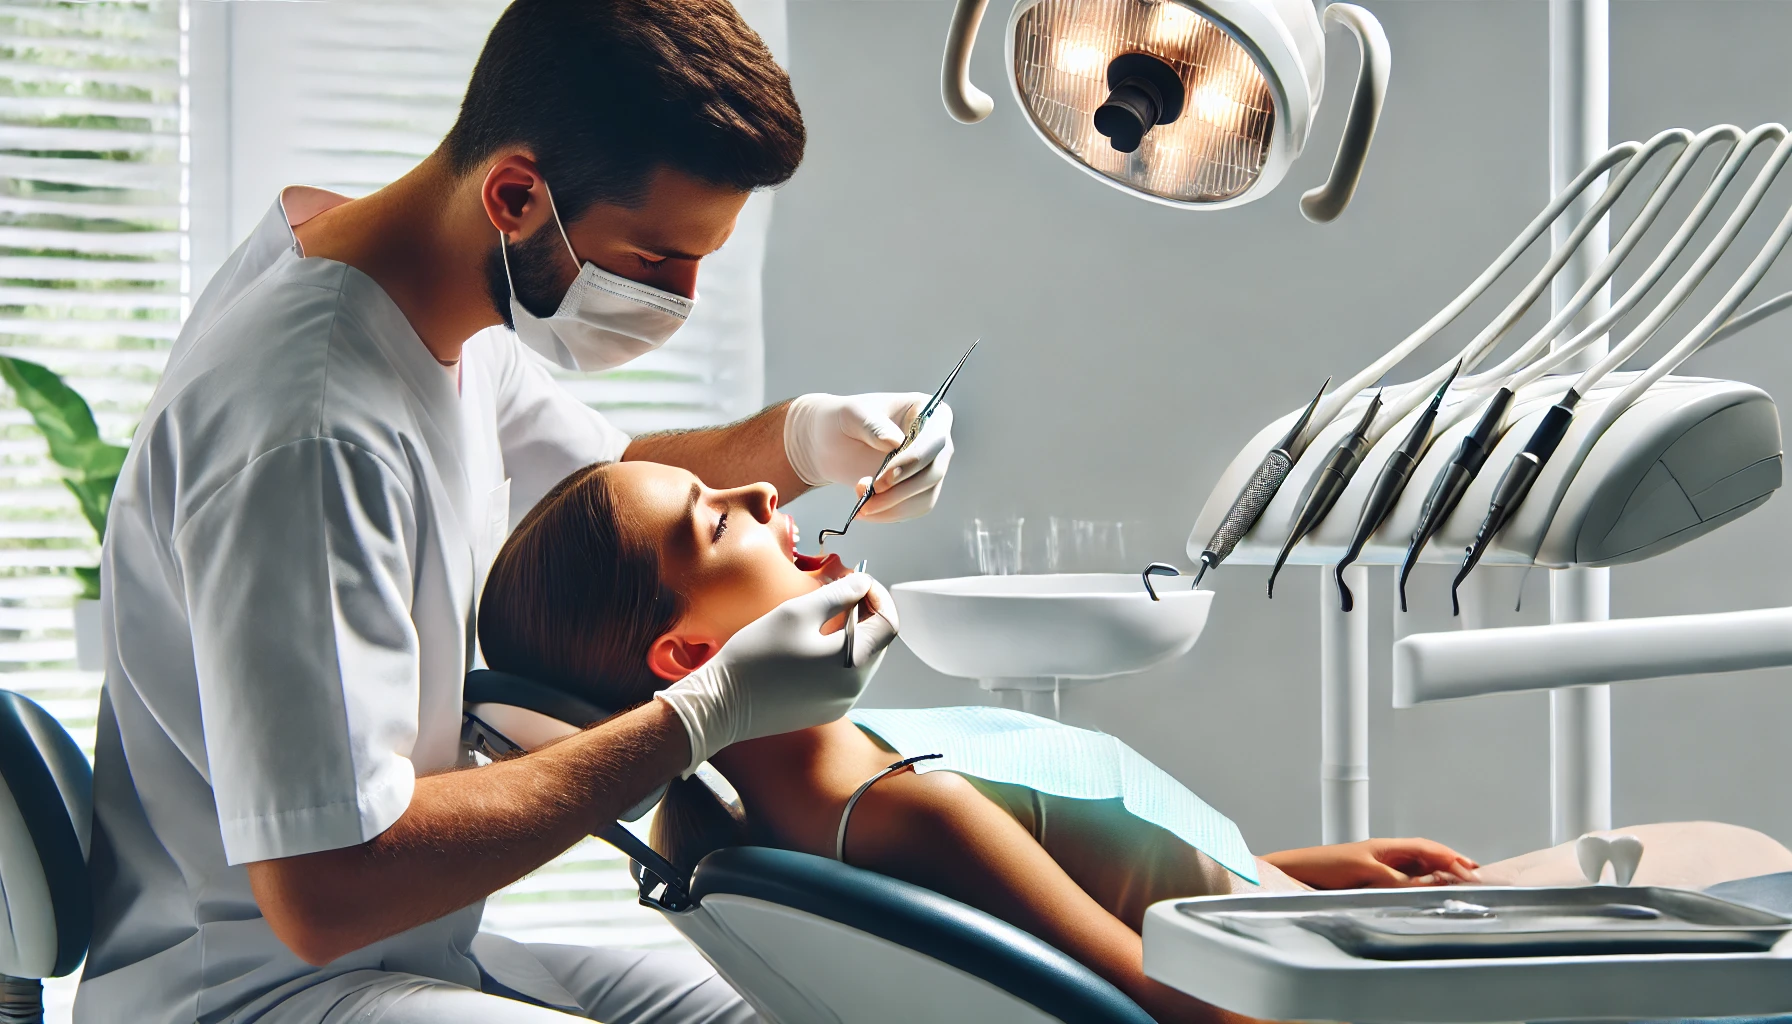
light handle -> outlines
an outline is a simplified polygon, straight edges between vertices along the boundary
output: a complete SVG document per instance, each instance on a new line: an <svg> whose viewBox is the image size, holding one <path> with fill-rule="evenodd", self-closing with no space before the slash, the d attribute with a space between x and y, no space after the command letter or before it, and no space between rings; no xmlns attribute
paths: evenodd
<svg viewBox="0 0 1792 1024"><path fill-rule="evenodd" d="M942 97L949 114L957 121L968 124L980 122L993 111L993 99L970 81L969 66L981 21L989 0L957 0L947 40L942 69Z"/></svg>
<svg viewBox="0 0 1792 1024"><path fill-rule="evenodd" d="M1327 29L1340 24L1350 29L1359 44L1360 65L1357 83L1333 168L1325 184L1303 194L1300 203L1302 213L1312 223L1326 223L1338 217L1350 202L1359 183L1370 145L1378 124L1386 93L1391 61L1390 50L1386 35L1378 20L1366 9L1350 3L1333 3L1325 8L1324 19ZM960 0L960 10L973 0Z"/></svg>

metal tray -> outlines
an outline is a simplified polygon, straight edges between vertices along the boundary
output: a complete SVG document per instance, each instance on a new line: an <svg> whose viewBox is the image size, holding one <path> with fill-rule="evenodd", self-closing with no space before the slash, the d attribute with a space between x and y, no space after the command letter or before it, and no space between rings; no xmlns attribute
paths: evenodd
<svg viewBox="0 0 1792 1024"><path fill-rule="evenodd" d="M1403 890L1409 897L1396 904L1298 907L1283 903L1280 910L1228 909L1193 902L1179 907L1184 913L1240 935L1258 933L1265 927L1293 925L1324 937L1348 955L1373 960L1453 959L1665 953L1759 952L1769 949L1792 928L1792 918L1692 891L1655 887L1584 886L1540 889L1470 888Z"/></svg>

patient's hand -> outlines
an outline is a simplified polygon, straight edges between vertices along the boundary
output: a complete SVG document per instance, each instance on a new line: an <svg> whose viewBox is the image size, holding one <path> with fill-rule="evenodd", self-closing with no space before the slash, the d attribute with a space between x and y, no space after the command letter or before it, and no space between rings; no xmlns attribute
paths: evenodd
<svg viewBox="0 0 1792 1024"><path fill-rule="evenodd" d="M1334 889L1447 885L1478 882L1476 862L1446 846L1432 841L1416 839L1373 839L1360 842L1298 849L1269 854L1262 858L1291 877L1317 889Z"/></svg>

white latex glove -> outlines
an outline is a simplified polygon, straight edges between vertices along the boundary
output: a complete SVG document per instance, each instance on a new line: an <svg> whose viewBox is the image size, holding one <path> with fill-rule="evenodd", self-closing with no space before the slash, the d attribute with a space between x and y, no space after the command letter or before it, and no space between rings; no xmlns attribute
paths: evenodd
<svg viewBox="0 0 1792 1024"><path fill-rule="evenodd" d="M898 631L894 604L887 591L867 574L854 572L811 593L787 601L737 632L706 665L655 696L676 711L690 737L692 758L685 777L721 749L741 741L798 730L837 720L851 708L883 659L881 655ZM868 595L878 610L857 624L853 668L845 667L844 630L822 635L823 625Z"/></svg>
<svg viewBox="0 0 1792 1024"><path fill-rule="evenodd" d="M872 522L893 522L917 517L931 510L938 498L953 453L951 408L942 402L912 445L892 461L875 482L868 479L887 453L900 445L911 421L932 396L921 393L874 393L848 396L814 393L796 398L788 408L784 434L786 456L796 474L808 485L842 484L854 486L860 495L870 485L876 492L860 512L859 519Z"/></svg>

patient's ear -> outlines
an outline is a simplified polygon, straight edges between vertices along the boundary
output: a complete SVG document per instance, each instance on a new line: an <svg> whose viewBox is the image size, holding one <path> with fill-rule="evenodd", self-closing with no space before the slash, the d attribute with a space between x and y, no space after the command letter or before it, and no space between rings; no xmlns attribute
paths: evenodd
<svg viewBox="0 0 1792 1024"><path fill-rule="evenodd" d="M661 636L651 645L647 656L648 666L655 675L670 682L676 682L702 666L720 649L721 644L704 638L675 631Z"/></svg>

